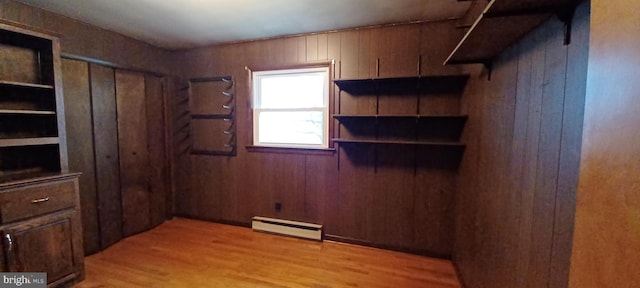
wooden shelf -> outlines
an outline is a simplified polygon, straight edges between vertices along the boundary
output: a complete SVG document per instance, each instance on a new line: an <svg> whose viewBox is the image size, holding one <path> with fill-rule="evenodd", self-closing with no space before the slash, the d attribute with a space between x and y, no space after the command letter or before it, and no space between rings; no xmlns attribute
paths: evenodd
<svg viewBox="0 0 640 288"><path fill-rule="evenodd" d="M233 115L225 114L192 114L191 117L193 119L225 119L229 120L233 119Z"/></svg>
<svg viewBox="0 0 640 288"><path fill-rule="evenodd" d="M55 144L59 144L59 137L41 137L39 138L22 138L4 139L0 139L0 147L7 147L28 146L44 145Z"/></svg>
<svg viewBox="0 0 640 288"><path fill-rule="evenodd" d="M6 81L0 80L0 85L6 86L10 86L28 88L48 89L53 89L54 87L55 86L49 85L48 85L29 83L20 82Z"/></svg>
<svg viewBox="0 0 640 288"><path fill-rule="evenodd" d="M356 79L346 79L334 80L334 82L341 90L351 92L357 94L386 93L384 92L400 93L400 94L409 92L414 93L418 93L427 92L434 88L440 89L444 86L450 89L455 88L464 87L469 75L452 75L450 76L425 76L386 78Z"/></svg>
<svg viewBox="0 0 640 288"><path fill-rule="evenodd" d="M357 144L365 144L388 145L402 145L425 146L453 147L462 148L466 146L462 143L458 142L445 142L423 141L417 141L395 140L359 140L351 139L333 138L332 141L336 143Z"/></svg>
<svg viewBox="0 0 640 288"><path fill-rule="evenodd" d="M503 0L493 0L492 7L487 16L493 17L500 16L509 16L527 14L557 13L564 9L572 9L583 0L534 0L536 1L529 0L525 1Z"/></svg>
<svg viewBox="0 0 640 288"><path fill-rule="evenodd" d="M548 0L526 1L492 0L454 50L443 64L454 64L487 63L511 45L555 14L568 13L581 1L573 0Z"/></svg>
<svg viewBox="0 0 640 288"><path fill-rule="evenodd" d="M434 119L448 119L455 120L462 119L466 119L469 117L466 115L411 115L391 114L387 115L373 114L333 114L333 118L340 120L345 119L360 119L364 120L387 119L396 119L400 120L404 119L409 120L418 120L425 119L423 120Z"/></svg>
<svg viewBox="0 0 640 288"><path fill-rule="evenodd" d="M21 114L28 115L55 115L56 113L55 111L51 111L33 110L22 110L4 109L0 109L0 115L5 114L9 114L13 115L18 114L23 115Z"/></svg>

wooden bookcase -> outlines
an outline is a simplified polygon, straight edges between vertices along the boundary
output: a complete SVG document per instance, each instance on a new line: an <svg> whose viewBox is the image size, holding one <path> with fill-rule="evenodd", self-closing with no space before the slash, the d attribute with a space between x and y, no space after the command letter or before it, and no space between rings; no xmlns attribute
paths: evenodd
<svg viewBox="0 0 640 288"><path fill-rule="evenodd" d="M48 287L65 287L84 279L82 228L79 207L78 173L69 173L68 165L61 79L60 44L56 37L35 31L19 25L0 20L0 229L2 241L0 241L0 272L47 272Z"/></svg>
<svg viewBox="0 0 640 288"><path fill-rule="evenodd" d="M64 111L62 103L60 79L59 44L57 38L41 33L31 31L25 28L13 26L0 21L0 93L0 182L32 177L44 174L68 171L64 125Z"/></svg>

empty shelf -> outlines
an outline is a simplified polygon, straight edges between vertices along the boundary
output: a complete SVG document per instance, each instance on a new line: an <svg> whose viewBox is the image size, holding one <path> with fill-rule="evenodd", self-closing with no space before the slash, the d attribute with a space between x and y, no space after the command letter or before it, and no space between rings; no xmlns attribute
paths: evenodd
<svg viewBox="0 0 640 288"><path fill-rule="evenodd" d="M10 81L6 81L0 80L0 85L10 86L21 87L30 88L49 89L53 89L54 87L55 86L49 85L38 84L30 83L18 82Z"/></svg>
<svg viewBox="0 0 640 288"><path fill-rule="evenodd" d="M0 139L0 147L6 147L27 146L44 145L55 144L59 144L59 137L40 137L38 138L22 138L4 139Z"/></svg>
<svg viewBox="0 0 640 288"><path fill-rule="evenodd" d="M349 139L336 138L332 139L335 143L358 144L372 144L395 145L405 145L428 146L433 146L456 147L465 147L464 143L456 142L446 142L424 141L416 141L394 140L359 140Z"/></svg>

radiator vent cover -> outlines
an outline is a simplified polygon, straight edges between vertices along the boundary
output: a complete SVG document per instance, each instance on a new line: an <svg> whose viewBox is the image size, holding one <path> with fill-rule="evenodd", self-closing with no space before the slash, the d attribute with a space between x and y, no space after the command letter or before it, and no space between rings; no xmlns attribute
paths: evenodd
<svg viewBox="0 0 640 288"><path fill-rule="evenodd" d="M252 218L252 228L254 231L258 231L290 236L321 241L322 241L322 225L272 218L256 216Z"/></svg>

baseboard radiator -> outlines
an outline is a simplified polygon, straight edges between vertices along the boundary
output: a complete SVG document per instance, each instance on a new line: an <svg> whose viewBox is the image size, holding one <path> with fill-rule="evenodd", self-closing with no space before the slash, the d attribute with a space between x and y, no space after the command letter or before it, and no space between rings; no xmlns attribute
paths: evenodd
<svg viewBox="0 0 640 288"><path fill-rule="evenodd" d="M255 216L252 220L252 228L254 231L258 231L290 236L321 241L322 241L322 225L279 219Z"/></svg>

